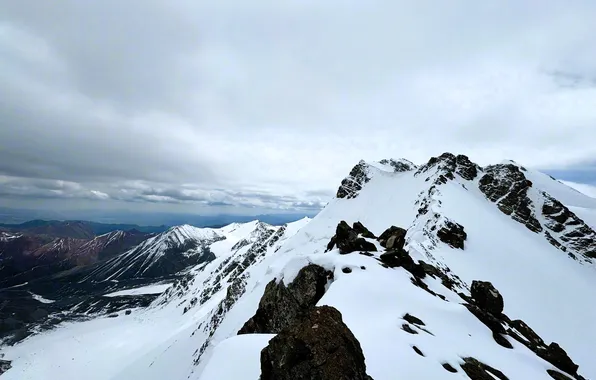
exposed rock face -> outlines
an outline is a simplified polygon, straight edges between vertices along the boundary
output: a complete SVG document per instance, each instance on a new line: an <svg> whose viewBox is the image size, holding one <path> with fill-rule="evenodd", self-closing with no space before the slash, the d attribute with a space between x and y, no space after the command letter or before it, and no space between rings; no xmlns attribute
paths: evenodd
<svg viewBox="0 0 596 380"><path fill-rule="evenodd" d="M10 361L0 359L0 375L9 370L12 366Z"/></svg>
<svg viewBox="0 0 596 380"><path fill-rule="evenodd" d="M457 155L456 158L456 173L460 175L463 178L467 180L472 180L476 178L478 174L481 169L478 165L470 161L468 157L464 155Z"/></svg>
<svg viewBox="0 0 596 380"><path fill-rule="evenodd" d="M405 242L405 238L407 231L400 227L392 226L386 230L379 236L378 240L381 246L388 249L395 249L399 250L404 248Z"/></svg>
<svg viewBox="0 0 596 380"><path fill-rule="evenodd" d="M337 246L341 254L347 254L356 251L377 251L376 246L372 243L359 236L359 233L348 225L345 221L341 221L336 228L336 233L332 238L327 246L327 250L330 250Z"/></svg>
<svg viewBox="0 0 596 380"><path fill-rule="evenodd" d="M386 265L391 268L402 267L410 272L414 271L416 265L413 260L411 256L405 250L402 249L398 250L390 250L385 253L381 254L380 259Z"/></svg>
<svg viewBox="0 0 596 380"><path fill-rule="evenodd" d="M337 198L343 198L350 199L354 198L358 196L359 192L366 183L370 181L371 177L369 175L368 170L368 166L365 161L361 160L350 172L348 177L345 178L341 183L336 195Z"/></svg>
<svg viewBox="0 0 596 380"><path fill-rule="evenodd" d="M553 342L545 349L539 349L536 351L537 355L552 364L559 369L575 376L579 367L578 365L573 362L566 352L558 344Z"/></svg>
<svg viewBox="0 0 596 380"><path fill-rule="evenodd" d="M417 166L408 160L404 159L395 160L393 159L384 159L380 161L381 164L393 166L394 172L404 172L409 171L416 170Z"/></svg>
<svg viewBox="0 0 596 380"><path fill-rule="evenodd" d="M578 253L589 257L596 258L596 232L587 225L564 205L546 193L541 193L544 198L544 203L542 207L542 214L548 221L545 226L554 233L548 234L547 238L550 237L549 242L563 251L567 251L567 248L560 243L553 235L557 236L560 241L564 242L566 246Z"/></svg>
<svg viewBox="0 0 596 380"><path fill-rule="evenodd" d="M509 380L502 372L477 360L476 358L468 357L463 359L464 363L460 365L469 378L473 380L493 380L497 378L501 380Z"/></svg>
<svg viewBox="0 0 596 380"><path fill-rule="evenodd" d="M520 320L512 320L503 313L503 298L496 288L490 282L478 281L472 281L471 292L472 296L469 300L473 304L464 304L465 307L493 332L493 337L497 343L507 348L514 348L507 339L506 334L510 336L527 347L538 356L550 363L560 370L572 375L577 379L583 379L577 373L578 369L578 365L573 362L564 349L554 342L547 346L539 335L524 322ZM481 380L490 379L489 377L476 377ZM466 371L471 378L474 379L470 374Z"/></svg>
<svg viewBox="0 0 596 380"><path fill-rule="evenodd" d="M362 223L358 221L353 224L353 230L357 233L363 237L367 238L376 239L376 236L365 227Z"/></svg>
<svg viewBox="0 0 596 380"><path fill-rule="evenodd" d="M327 306L314 308L302 321L283 330L277 336L270 340L269 344L261 353L261 380L373 380L366 373L365 359L359 343L347 326L343 323L341 314L337 309Z"/></svg>
<svg viewBox="0 0 596 380"><path fill-rule="evenodd" d="M486 167L483 172L487 173L479 180L479 188L487 197L491 201L496 203L498 208L504 213L511 216L515 220L523 224L529 229L534 232L541 232L543 228L532 212L533 204L527 194L528 189L533 185L517 166L512 164L500 164Z"/></svg>
<svg viewBox="0 0 596 380"><path fill-rule="evenodd" d="M490 282L480 281L472 281L471 293L474 303L481 309L497 316L501 314L504 307L504 303L502 295L499 292Z"/></svg>
<svg viewBox="0 0 596 380"><path fill-rule="evenodd" d="M447 220L441 228L437 232L437 237L443 242L454 248L460 249L464 250L464 243L467 238L467 235L465 231L463 226L457 223Z"/></svg>
<svg viewBox="0 0 596 380"><path fill-rule="evenodd" d="M256 333L277 333L305 317L309 312L324 295L327 282L332 273L319 266L312 264L301 269L294 281L286 287L283 281L277 282L273 280L267 285L255 315L247 321L237 334Z"/></svg>
<svg viewBox="0 0 596 380"><path fill-rule="evenodd" d="M454 174L457 174L464 179L469 180L475 179L481 170L478 165L470 161L468 157L464 155L460 155L456 156L450 153L444 153L437 157L433 157L424 165L420 167L416 173L417 175L428 172L431 168L436 167L438 168L437 172L439 175L435 182L438 184L443 184L455 178Z"/></svg>
<svg viewBox="0 0 596 380"><path fill-rule="evenodd" d="M571 378L557 371L550 369L546 371L553 379L558 380L572 380Z"/></svg>

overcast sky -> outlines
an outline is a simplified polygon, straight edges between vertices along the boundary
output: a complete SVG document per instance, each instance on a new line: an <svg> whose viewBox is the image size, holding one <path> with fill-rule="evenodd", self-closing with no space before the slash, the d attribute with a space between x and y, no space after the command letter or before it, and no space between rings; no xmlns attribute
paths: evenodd
<svg viewBox="0 0 596 380"><path fill-rule="evenodd" d="M445 151L464 153L481 165L513 159L525 165L556 173L559 178L592 185L596 180L596 3L592 0L465 1L337 0L219 0L210 2L186 0L93 0L6 0L0 2L0 205L61 208L76 207L208 212L233 210L232 206L262 210L313 210L325 203L357 160L405 157L419 164Z"/></svg>

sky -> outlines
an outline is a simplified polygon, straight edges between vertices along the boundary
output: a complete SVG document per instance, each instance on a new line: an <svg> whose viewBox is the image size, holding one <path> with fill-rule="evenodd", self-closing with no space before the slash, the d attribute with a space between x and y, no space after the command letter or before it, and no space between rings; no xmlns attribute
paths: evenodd
<svg viewBox="0 0 596 380"><path fill-rule="evenodd" d="M88 3L76 0L8 0L0 2L0 206L56 209L117 209L198 213L316 211L333 196L341 180L360 159L405 158L420 164L445 151L466 154L481 166L510 159L592 190L596 179L596 4L593 0L490 1L314 0L221 0L207 3L188 0L107 0Z"/></svg>

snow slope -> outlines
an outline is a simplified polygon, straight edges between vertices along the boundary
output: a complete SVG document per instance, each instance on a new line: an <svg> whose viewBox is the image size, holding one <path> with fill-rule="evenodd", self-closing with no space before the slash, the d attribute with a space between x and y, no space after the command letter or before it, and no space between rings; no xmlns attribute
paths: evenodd
<svg viewBox="0 0 596 380"><path fill-rule="evenodd" d="M473 280L491 281L504 297L506 314L512 319L522 319L548 343L556 340L579 366L579 373L588 379L596 377L596 362L592 359L596 332L596 305L591 296L596 285L596 268L586 246L566 237L566 231L577 231L577 223L563 225L562 232L553 232L553 218L543 212L552 196L571 209L596 210L592 199L541 173L519 169L533 185L521 193L489 199L500 191L514 189L509 183L486 190L482 179L488 172L503 174L496 179L504 182L512 170L506 167L480 168L462 159L443 155L420 167L401 160L372 164L360 163L342 183L344 198L335 197L312 221L304 220L278 228L257 223L227 226L213 232L227 237L209 245L215 259L195 265L185 278L172 285L149 308L135 310L132 314L67 324L51 332L36 335L15 346L3 348L8 360L13 360L13 368L4 374L5 379L78 379L83 370L89 380L170 379L212 380L227 379L256 379L260 371L259 354L271 335L235 335L245 322L254 315L267 284L274 279L289 284L301 268L312 262L334 272L334 278L319 304L335 306L362 346L369 375L376 380L403 378L435 379L468 378L459 366L468 355L500 370L510 379L551 379L546 370L554 367L511 338L512 350L496 344L489 329L463 306L464 300L457 292L469 295L468 287ZM370 257L356 253L341 256L337 250L325 251L339 221L361 222L377 236L393 224L408 229L406 248L414 260L423 260L447 271L457 285L453 291L429 276L424 283L444 300L413 284L409 273L402 268L384 268L378 261L381 251ZM449 220L463 225L467 234L464 250L455 249L437 239L436 231ZM426 331L416 327L417 335L401 330L405 312L424 320ZM586 225L580 232L589 240L593 231ZM459 370L457 375L444 370L444 362ZM512 214L504 213L514 203ZM413 345L425 355L416 354ZM547 233L557 242L549 241Z"/></svg>

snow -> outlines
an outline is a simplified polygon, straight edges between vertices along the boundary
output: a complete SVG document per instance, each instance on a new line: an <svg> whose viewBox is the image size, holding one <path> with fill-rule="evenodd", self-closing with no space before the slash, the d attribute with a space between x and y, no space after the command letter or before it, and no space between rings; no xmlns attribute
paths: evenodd
<svg viewBox="0 0 596 380"><path fill-rule="evenodd" d="M232 337L221 342L214 351L211 359L200 377L200 380L221 380L258 379L260 375L260 352L275 335L269 334L252 334Z"/></svg>
<svg viewBox="0 0 596 380"><path fill-rule="evenodd" d="M35 294L31 292L28 292L31 294L32 298L40 302L45 304L49 304L55 302L54 300L47 299L39 295Z"/></svg>
<svg viewBox="0 0 596 380"><path fill-rule="evenodd" d="M105 297L128 296L132 295L155 294L161 294L171 286L171 284L157 284L143 287L128 289L107 294L102 295Z"/></svg>
<svg viewBox="0 0 596 380"><path fill-rule="evenodd" d="M463 357L470 356L500 370L510 379L551 379L545 371L553 367L516 341L509 339L514 347L511 351L496 344L490 331L463 306L459 295L443 286L440 280L429 278L423 280L433 291L444 296L443 300L412 284L409 273L401 268L390 269L379 266L377 251L372 258L357 254L341 255L335 250L324 252L340 221L361 222L377 236L392 225L408 228L407 247L413 257L448 268L469 286L473 280L491 281L504 297L505 313L512 319L522 319L548 342L557 341L580 367L579 373L588 378L596 378L596 362L592 360L596 331L596 305L590 298L596 283L596 267L573 260L546 241L543 235L534 233L502 212L478 190L477 183L459 178L437 187L427 215L418 216L418 201L428 196L432 171L416 176L414 172L393 173L388 166L377 165L368 168L371 179L354 199L334 199L312 220L304 219L287 225L283 230L254 221L200 232L201 236L221 235L227 238L210 245L217 259L190 270L194 277L185 288L175 284L165 290L149 308L115 318L99 318L84 322L64 324L52 331L33 336L19 344L4 348L6 359L13 360L13 368L2 376L8 380L78 379L83 372L87 380L160 380L164 378L198 380L257 379L260 372L260 352L273 335L235 335L244 323L254 315L266 285L273 280L289 284L303 266L314 263L334 272L334 278L318 305L331 305L341 311L343 320L359 341L365 356L368 374L376 380L392 380L396 378L431 379L466 378L460 367ZM575 211L591 214L596 208L592 199L543 174L527 170L525 174L535 184L530 193L532 199L538 199L540 190L548 192ZM244 238L259 245L263 252L242 274L244 292L228 310L222 308L229 284L240 279L224 269L247 258L253 244L232 251L233 246ZM453 249L442 243L433 241L427 228L447 218L463 225L468 236L464 250ZM401 329L405 312L423 320L430 334L417 327L418 334L412 335ZM258 228L285 233L278 241L270 246ZM184 226L174 234L178 237L199 235L194 227ZM460 372L452 375L441 366L448 362ZM214 289L208 298L200 300L208 289ZM425 356L417 355L411 347L416 346ZM144 287L123 291L133 294ZM352 273L343 273L343 267L351 267ZM105 296L125 295L118 291Z"/></svg>

